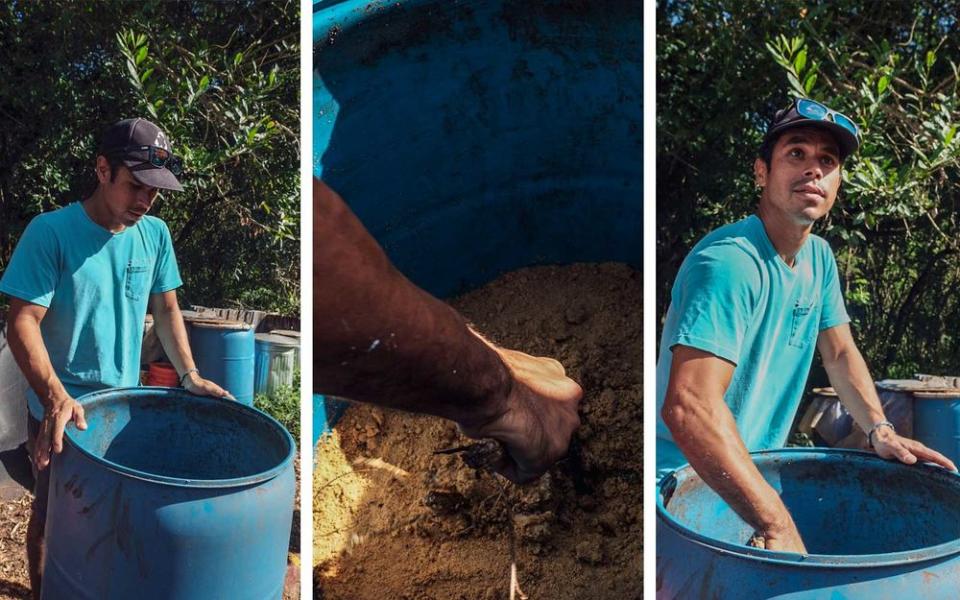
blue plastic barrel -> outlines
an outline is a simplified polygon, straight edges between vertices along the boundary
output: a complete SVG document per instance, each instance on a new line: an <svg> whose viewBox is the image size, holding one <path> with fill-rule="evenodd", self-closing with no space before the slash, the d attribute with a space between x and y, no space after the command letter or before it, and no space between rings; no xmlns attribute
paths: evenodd
<svg viewBox="0 0 960 600"><path fill-rule="evenodd" d="M242 404L252 407L254 394L255 346L254 329L249 325L238 321L218 320L194 320L189 323L189 333L191 348L195 362L202 376L216 383L228 391Z"/></svg>
<svg viewBox="0 0 960 600"><path fill-rule="evenodd" d="M784 449L751 455L764 477L780 495L794 519L810 554L804 555L763 550L745 546L754 531L686 465L662 479L658 485L657 512L657 599L728 598L812 600L830 598L853 600L955 599L960 589L960 475L929 465L909 466L881 459L870 453L848 450Z"/></svg>
<svg viewBox="0 0 960 600"><path fill-rule="evenodd" d="M417 285L442 298L485 284L505 272L531 265L618 261L640 268L642 257L642 12L639 2L616 2L485 0L461 3L444 0L327 1L314 6L314 172L345 199L386 251L395 265Z"/></svg>
<svg viewBox="0 0 960 600"><path fill-rule="evenodd" d="M258 410L231 401L193 396L174 388L130 388L101 391L81 397L89 427L85 432L68 425L63 452L53 457L46 531L47 550L42 591L44 599L136 600L204 600L213 598L279 600L282 594L294 503L294 440L278 422Z"/></svg>
<svg viewBox="0 0 960 600"><path fill-rule="evenodd" d="M960 464L960 389L949 391L923 392L914 393L913 415L914 419L914 437L928 446L940 452L949 458L956 464Z"/></svg>

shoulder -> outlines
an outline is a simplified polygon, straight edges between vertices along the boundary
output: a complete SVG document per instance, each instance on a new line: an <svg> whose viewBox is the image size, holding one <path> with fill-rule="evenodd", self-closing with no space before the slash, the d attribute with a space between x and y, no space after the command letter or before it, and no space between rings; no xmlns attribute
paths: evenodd
<svg viewBox="0 0 960 600"><path fill-rule="evenodd" d="M145 215L139 222L137 226L146 237L159 243L167 243L171 236L168 226L161 218L149 215Z"/></svg>
<svg viewBox="0 0 960 600"><path fill-rule="evenodd" d="M678 279L682 277L698 284L716 280L731 285L758 285L762 283L762 254L751 235L748 220L742 220L719 228L711 232L696 244L684 261Z"/></svg>
<svg viewBox="0 0 960 600"><path fill-rule="evenodd" d="M75 231L74 216L72 213L75 208L72 204L52 211L41 213L32 218L23 233L23 237L50 238L52 239L58 237L62 233L68 233Z"/></svg>

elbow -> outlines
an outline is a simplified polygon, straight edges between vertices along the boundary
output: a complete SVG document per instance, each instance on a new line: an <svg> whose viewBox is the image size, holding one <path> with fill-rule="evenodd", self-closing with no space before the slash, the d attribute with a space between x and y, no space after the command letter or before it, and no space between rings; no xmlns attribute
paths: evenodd
<svg viewBox="0 0 960 600"><path fill-rule="evenodd" d="M667 428L675 435L689 428L691 421L695 420L699 411L695 410L696 403L694 398L691 398L689 394L678 391L669 391L669 389L660 413L662 419Z"/></svg>

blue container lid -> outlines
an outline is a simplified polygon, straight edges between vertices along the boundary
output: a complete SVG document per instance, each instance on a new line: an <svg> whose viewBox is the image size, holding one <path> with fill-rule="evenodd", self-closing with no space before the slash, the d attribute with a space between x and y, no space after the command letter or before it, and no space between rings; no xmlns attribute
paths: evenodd
<svg viewBox="0 0 960 600"><path fill-rule="evenodd" d="M78 400L84 408L88 429L81 432L72 422L65 430L65 442L90 460L118 473L138 479L171 485L198 488L221 488L245 486L272 479L289 467L295 455L296 445L292 437L280 423L262 411L233 401L192 395L180 388L138 387L103 390L81 396Z"/></svg>

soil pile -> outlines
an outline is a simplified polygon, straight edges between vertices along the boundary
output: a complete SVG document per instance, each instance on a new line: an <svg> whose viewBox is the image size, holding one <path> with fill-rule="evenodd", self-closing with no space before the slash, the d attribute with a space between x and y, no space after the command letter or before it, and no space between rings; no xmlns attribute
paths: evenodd
<svg viewBox="0 0 960 600"><path fill-rule="evenodd" d="M581 411L582 422L569 455L534 485L517 487L496 476L466 468L458 456L432 454L436 450L471 443L448 421L358 405L350 406L332 434L320 442L315 459L314 494L315 584L318 598L364 600L384 597L423 600L508 598L512 531L521 588L532 600L642 597L642 286L640 273L622 264L579 264L559 267L535 267L514 272L451 302L480 332L499 345L558 359L585 390Z"/></svg>

